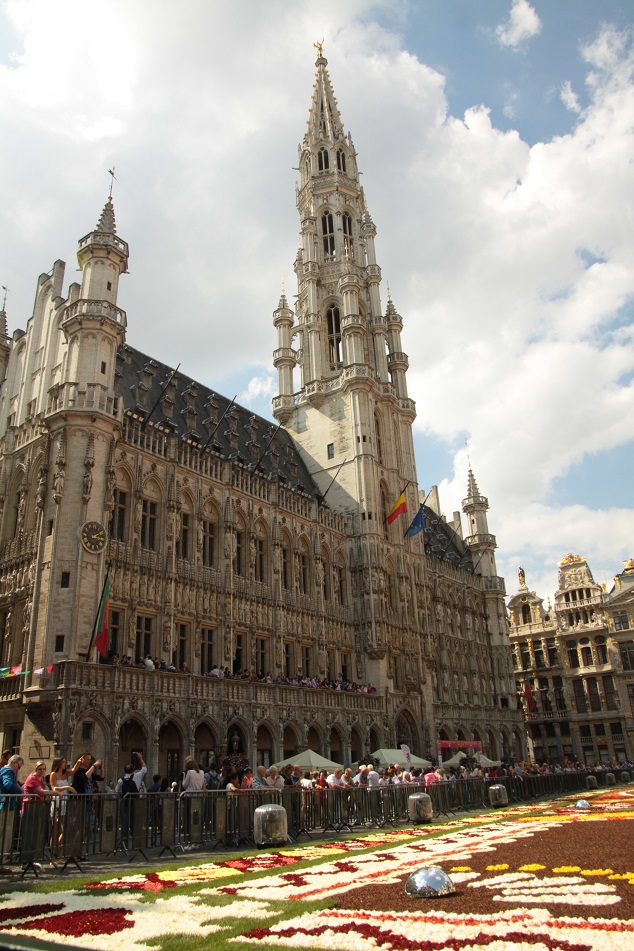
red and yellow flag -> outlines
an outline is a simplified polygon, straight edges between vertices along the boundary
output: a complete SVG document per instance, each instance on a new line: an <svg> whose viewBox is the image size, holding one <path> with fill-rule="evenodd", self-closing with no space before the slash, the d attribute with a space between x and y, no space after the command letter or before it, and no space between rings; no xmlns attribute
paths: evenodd
<svg viewBox="0 0 634 951"><path fill-rule="evenodd" d="M407 505L404 492L399 496L391 510L387 515L386 520L388 525L392 524L398 516L407 512Z"/></svg>

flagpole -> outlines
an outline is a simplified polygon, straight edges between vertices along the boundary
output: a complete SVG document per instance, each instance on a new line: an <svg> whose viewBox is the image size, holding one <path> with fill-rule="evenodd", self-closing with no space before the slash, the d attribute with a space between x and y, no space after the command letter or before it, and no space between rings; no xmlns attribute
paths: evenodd
<svg viewBox="0 0 634 951"><path fill-rule="evenodd" d="M112 562L109 560L99 602L94 622L88 649L86 653L86 661L90 660L89 659L95 636L98 622L100 615L107 583L109 578L110 570Z"/></svg>
<svg viewBox="0 0 634 951"><path fill-rule="evenodd" d="M405 538L408 534L408 533L414 522L420 513L422 509L424 509L425 504L431 493L431 489L426 495L422 503L420 503L419 509L413 519L412 522L402 537ZM424 518L424 513L423 516Z"/></svg>

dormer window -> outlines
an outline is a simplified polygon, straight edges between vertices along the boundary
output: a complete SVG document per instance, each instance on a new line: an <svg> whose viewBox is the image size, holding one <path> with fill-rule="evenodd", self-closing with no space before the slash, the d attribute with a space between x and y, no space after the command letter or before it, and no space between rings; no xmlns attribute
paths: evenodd
<svg viewBox="0 0 634 951"><path fill-rule="evenodd" d="M330 260L334 258L335 252L335 242L333 216L331 212L325 212L322 216L321 220L322 226L322 235L324 256L326 260Z"/></svg>
<svg viewBox="0 0 634 951"><path fill-rule="evenodd" d="M327 148L321 147L318 152L318 168L319 172L329 171L329 156Z"/></svg>
<svg viewBox="0 0 634 951"><path fill-rule="evenodd" d="M346 173L346 161L345 154L342 149L338 149L336 154L337 156L337 167L340 172Z"/></svg>

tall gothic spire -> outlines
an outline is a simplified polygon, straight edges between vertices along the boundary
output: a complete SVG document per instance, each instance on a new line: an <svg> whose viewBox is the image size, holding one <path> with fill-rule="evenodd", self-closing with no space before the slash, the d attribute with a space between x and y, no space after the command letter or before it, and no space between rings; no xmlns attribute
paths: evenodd
<svg viewBox="0 0 634 951"><path fill-rule="evenodd" d="M308 128L304 143L307 148L319 140L328 140L333 142L345 135L342 121L327 69L328 62L322 54L321 45L318 45L318 56L315 64L317 69L308 123Z"/></svg>

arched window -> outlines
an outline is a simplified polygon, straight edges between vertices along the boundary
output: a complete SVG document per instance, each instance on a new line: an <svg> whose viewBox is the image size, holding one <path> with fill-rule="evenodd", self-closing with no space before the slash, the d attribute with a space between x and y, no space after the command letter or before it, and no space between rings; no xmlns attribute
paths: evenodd
<svg viewBox="0 0 634 951"><path fill-rule="evenodd" d="M353 227L352 218L347 212L342 215L342 226L344 238L344 252L351 260L354 256Z"/></svg>
<svg viewBox="0 0 634 951"><path fill-rule="evenodd" d="M531 617L531 612L529 604L522 604L522 624L526 624L530 623Z"/></svg>
<svg viewBox="0 0 634 951"><path fill-rule="evenodd" d="M321 147L318 152L318 168L320 172L329 171L329 155L328 151L325 147Z"/></svg>
<svg viewBox="0 0 634 951"><path fill-rule="evenodd" d="M334 259L335 253L335 245L334 226L332 213L328 211L321 216L323 249L325 261Z"/></svg>
<svg viewBox="0 0 634 951"><path fill-rule="evenodd" d="M341 328L339 308L333 304L328 308L326 313L327 321L328 343L330 368L334 370L341 367L342 363L341 350Z"/></svg>
<svg viewBox="0 0 634 951"><path fill-rule="evenodd" d="M346 173L346 159L344 151L342 149L338 149L336 154L337 156L337 167L340 172Z"/></svg>

